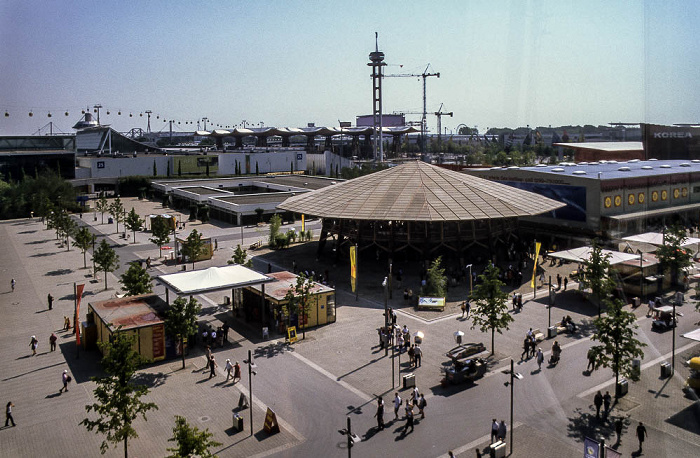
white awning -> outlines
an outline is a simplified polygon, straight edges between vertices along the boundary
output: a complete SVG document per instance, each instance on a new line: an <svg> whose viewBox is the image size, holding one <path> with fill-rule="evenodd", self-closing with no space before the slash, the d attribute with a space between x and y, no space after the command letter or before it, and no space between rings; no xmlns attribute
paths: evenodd
<svg viewBox="0 0 700 458"><path fill-rule="evenodd" d="M589 246L562 251L547 254L547 256L579 263L580 262L588 262L590 258L593 248ZM610 255L609 260L610 264L613 265L632 260L639 260L639 254L631 254L603 249L601 251L603 256Z"/></svg>
<svg viewBox="0 0 700 458"><path fill-rule="evenodd" d="M247 286L271 282L275 279L238 264L222 267L211 267L206 269L182 272L158 276L157 281L174 291L179 295L186 295L219 290L239 288Z"/></svg>
<svg viewBox="0 0 700 458"><path fill-rule="evenodd" d="M700 341L700 328L682 335L682 337L697 341Z"/></svg>
<svg viewBox="0 0 700 458"><path fill-rule="evenodd" d="M663 233L651 232L646 232L648 233L639 234L622 238L622 240L629 241L646 243L654 245L659 246L663 245ZM682 246L688 246L700 243L700 238L687 237L683 242Z"/></svg>

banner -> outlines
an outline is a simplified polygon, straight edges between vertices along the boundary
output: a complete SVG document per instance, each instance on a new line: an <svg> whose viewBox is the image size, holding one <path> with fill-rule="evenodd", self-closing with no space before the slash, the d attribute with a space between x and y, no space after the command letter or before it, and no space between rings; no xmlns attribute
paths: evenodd
<svg viewBox="0 0 700 458"><path fill-rule="evenodd" d="M605 448L605 458L622 458L622 454L616 450L606 445L604 448Z"/></svg>
<svg viewBox="0 0 700 458"><path fill-rule="evenodd" d="M350 246L350 254L351 276L351 288L352 292L356 292L356 276L357 272L356 259L356 246Z"/></svg>
<svg viewBox="0 0 700 458"><path fill-rule="evenodd" d="M533 269L531 284L531 288L535 289L535 285L537 266L538 260L540 248L541 248L541 244L540 242L536 242L536 250Z"/></svg>
<svg viewBox="0 0 700 458"><path fill-rule="evenodd" d="M79 346L81 342L79 321L80 311L80 305L85 285L81 284L76 286L76 307L74 319L74 325L76 332L76 344Z"/></svg>
<svg viewBox="0 0 700 458"><path fill-rule="evenodd" d="M584 458L600 458L600 444L591 438L585 437L584 442Z"/></svg>
<svg viewBox="0 0 700 458"><path fill-rule="evenodd" d="M303 234L305 231L305 216L303 213L301 216L301 230Z"/></svg>

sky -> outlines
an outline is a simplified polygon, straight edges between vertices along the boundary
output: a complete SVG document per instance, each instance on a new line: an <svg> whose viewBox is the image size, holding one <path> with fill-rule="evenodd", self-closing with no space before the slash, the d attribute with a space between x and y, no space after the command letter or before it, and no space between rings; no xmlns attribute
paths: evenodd
<svg viewBox="0 0 700 458"><path fill-rule="evenodd" d="M372 83L368 56L375 48L375 31L379 34L379 50L385 53L385 74L422 74L427 67L441 77L427 77L427 112L454 112L454 117L442 116L442 124L449 132L464 124L484 132L490 127L606 124L611 122L700 123L700 33L700 0L546 0L370 1L300 0L152 1L2 0L0 8L0 135L46 134L51 120L55 132L71 132L83 109L101 103L101 122L122 131L147 127L145 110L152 110L151 129L167 131L171 119L177 132L194 130L198 119L209 118L207 128L240 125L289 127L334 126L372 112ZM383 79L383 112L422 112L423 85L420 76ZM429 115L429 130L436 131L436 116ZM420 114L408 114L407 120L420 120Z"/></svg>

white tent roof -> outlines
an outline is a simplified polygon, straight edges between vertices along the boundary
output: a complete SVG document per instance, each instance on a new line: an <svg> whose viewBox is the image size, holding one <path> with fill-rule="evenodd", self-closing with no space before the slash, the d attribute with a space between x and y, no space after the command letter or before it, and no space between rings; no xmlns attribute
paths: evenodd
<svg viewBox="0 0 700 458"><path fill-rule="evenodd" d="M179 295L184 295L219 290L237 288L274 281L274 279L241 265L235 265L221 267L211 267L206 269L175 273L158 276L157 280L165 285Z"/></svg>
<svg viewBox="0 0 700 458"><path fill-rule="evenodd" d="M693 340L700 341L700 329L697 329L695 330L682 335L682 337L684 337Z"/></svg>
<svg viewBox="0 0 700 458"><path fill-rule="evenodd" d="M659 246L663 245L663 233L651 232L646 232L648 233L639 234L622 238L622 240L629 241L646 243L654 245ZM700 238L687 237L682 245L687 246L696 244L700 243Z"/></svg>
<svg viewBox="0 0 700 458"><path fill-rule="evenodd" d="M548 256L555 258L576 262L588 262L590 258L593 248L589 246L562 251L553 253L549 253ZM603 249L601 251L603 256L610 255L609 260L610 264L613 265L632 260L639 260L639 254L631 254Z"/></svg>

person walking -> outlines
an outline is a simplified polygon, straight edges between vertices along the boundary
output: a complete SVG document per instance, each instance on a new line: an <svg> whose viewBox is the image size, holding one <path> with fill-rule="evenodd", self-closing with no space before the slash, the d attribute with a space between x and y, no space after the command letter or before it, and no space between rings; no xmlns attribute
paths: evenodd
<svg viewBox="0 0 700 458"><path fill-rule="evenodd" d="M521 354L521 361L528 358L529 357L530 345L530 341L529 337L526 336L523 343L523 351Z"/></svg>
<svg viewBox="0 0 700 458"><path fill-rule="evenodd" d="M594 397L594 404L596 408L596 418L600 418L600 410L602 406L603 402L603 396L601 392L602 391L598 391Z"/></svg>
<svg viewBox="0 0 700 458"><path fill-rule="evenodd" d="M595 366L596 358L594 350L592 348L588 351L587 355L588 363L586 371L590 372L591 373L595 370Z"/></svg>
<svg viewBox="0 0 700 458"><path fill-rule="evenodd" d="M566 291L568 283L568 277L565 276L563 280L564 287L564 291Z"/></svg>
<svg viewBox="0 0 700 458"><path fill-rule="evenodd" d="M68 316L64 316L64 326L63 330L66 331L68 331L70 328L70 319Z"/></svg>
<svg viewBox="0 0 700 458"><path fill-rule="evenodd" d="M413 345L411 345L408 349L407 354L408 352L409 360L409 367L413 367L415 363L415 350Z"/></svg>
<svg viewBox="0 0 700 458"><path fill-rule="evenodd" d="M499 426L498 420L494 418L492 421L491 430L491 443L493 443L498 436Z"/></svg>
<svg viewBox="0 0 700 458"><path fill-rule="evenodd" d="M396 420L398 419L398 415L399 409L403 402L402 398L399 395L396 391L395 396L393 402L394 407L395 419Z"/></svg>
<svg viewBox="0 0 700 458"><path fill-rule="evenodd" d="M541 367L544 360L544 356L541 348L538 348L536 359L538 366L538 370L541 370Z"/></svg>
<svg viewBox="0 0 700 458"><path fill-rule="evenodd" d="M557 286L558 284L557 290L561 290L562 286L562 277L558 272L557 277Z"/></svg>
<svg viewBox="0 0 700 458"><path fill-rule="evenodd" d="M232 373L233 367L231 363L230 359L226 359L225 370L227 374L226 381L227 381L232 377Z"/></svg>
<svg viewBox="0 0 700 458"><path fill-rule="evenodd" d="M419 345L415 345L414 350L414 355L416 366L416 367L420 367L421 366L422 356L422 350L420 346Z"/></svg>
<svg viewBox="0 0 700 458"><path fill-rule="evenodd" d="M639 443L639 447L638 451L641 453L642 451L643 443L647 435L647 431L645 427L641 421L640 420L639 424L636 429L636 433Z"/></svg>
<svg viewBox="0 0 700 458"><path fill-rule="evenodd" d="M377 410L375 414L375 416L377 419L377 426L379 430L383 430L385 428L384 423L384 404L383 400L381 396L379 396L377 402Z"/></svg>
<svg viewBox="0 0 700 458"><path fill-rule="evenodd" d="M50 351L55 351L56 349L57 336L52 331L52 333L49 339L50 343Z"/></svg>
<svg viewBox="0 0 700 458"><path fill-rule="evenodd" d="M52 310L53 305L54 297L49 293L47 297L48 306L48 310Z"/></svg>
<svg viewBox="0 0 700 458"><path fill-rule="evenodd" d="M425 418L424 410L427 405L427 401L425 399L423 394L421 392L418 402L417 407L418 405L420 416L421 414L421 419Z"/></svg>
<svg viewBox="0 0 700 458"><path fill-rule="evenodd" d="M468 319L469 317L471 305L469 300L468 299L465 301L466 313L466 318Z"/></svg>
<svg viewBox="0 0 700 458"><path fill-rule="evenodd" d="M622 419L618 418L615 423L615 430L617 438L616 444L620 445L621 443L621 437L623 426Z"/></svg>
<svg viewBox="0 0 700 458"><path fill-rule="evenodd" d="M465 301L461 304L461 308L462 314L461 318L464 318L464 316L466 312L466 301Z"/></svg>
<svg viewBox="0 0 700 458"><path fill-rule="evenodd" d="M406 433L407 432L409 427L411 428L411 432L413 432L414 428L414 421L413 406L414 405L407 401L405 409L406 420L406 424L404 428L404 433Z"/></svg>
<svg viewBox="0 0 700 458"><path fill-rule="evenodd" d="M13 278L12 277L10 284L11 282L11 291L14 292L16 284L16 280Z"/></svg>
<svg viewBox="0 0 700 458"><path fill-rule="evenodd" d="M62 374L62 379L63 387L59 390L59 394L65 390L67 393L68 389L68 384L72 379L67 370L64 370Z"/></svg>
<svg viewBox="0 0 700 458"><path fill-rule="evenodd" d="M610 411L612 398L608 390L606 392L603 398L604 409L603 416L603 421L607 420L608 415Z"/></svg>
<svg viewBox="0 0 700 458"><path fill-rule="evenodd" d="M38 346L38 341L34 335L31 336L30 347L32 351L32 356L36 355L36 350Z"/></svg>
<svg viewBox="0 0 700 458"><path fill-rule="evenodd" d="M11 421L13 427L17 426L16 425L12 415L12 407L14 407L14 405L11 401L7 403L6 408L6 416L5 427L9 427L8 426Z"/></svg>
<svg viewBox="0 0 700 458"><path fill-rule="evenodd" d="M240 381L241 379L241 370L240 366L238 362L237 361L234 365L234 372L233 379L233 383L236 383L236 381Z"/></svg>
<svg viewBox="0 0 700 458"><path fill-rule="evenodd" d="M212 355L211 348L208 344L206 347L206 356L207 362L204 370L207 371L205 370L209 369L212 359Z"/></svg>
<svg viewBox="0 0 700 458"><path fill-rule="evenodd" d="M505 440L507 433L507 426L505 420L502 420L499 425L498 432L498 440L505 441Z"/></svg>
<svg viewBox="0 0 700 458"><path fill-rule="evenodd" d="M210 374L209 379L210 379L218 374L216 374L216 369L218 366L218 365L215 360L215 357L212 355L210 359L210 365L209 363L210 370Z"/></svg>

